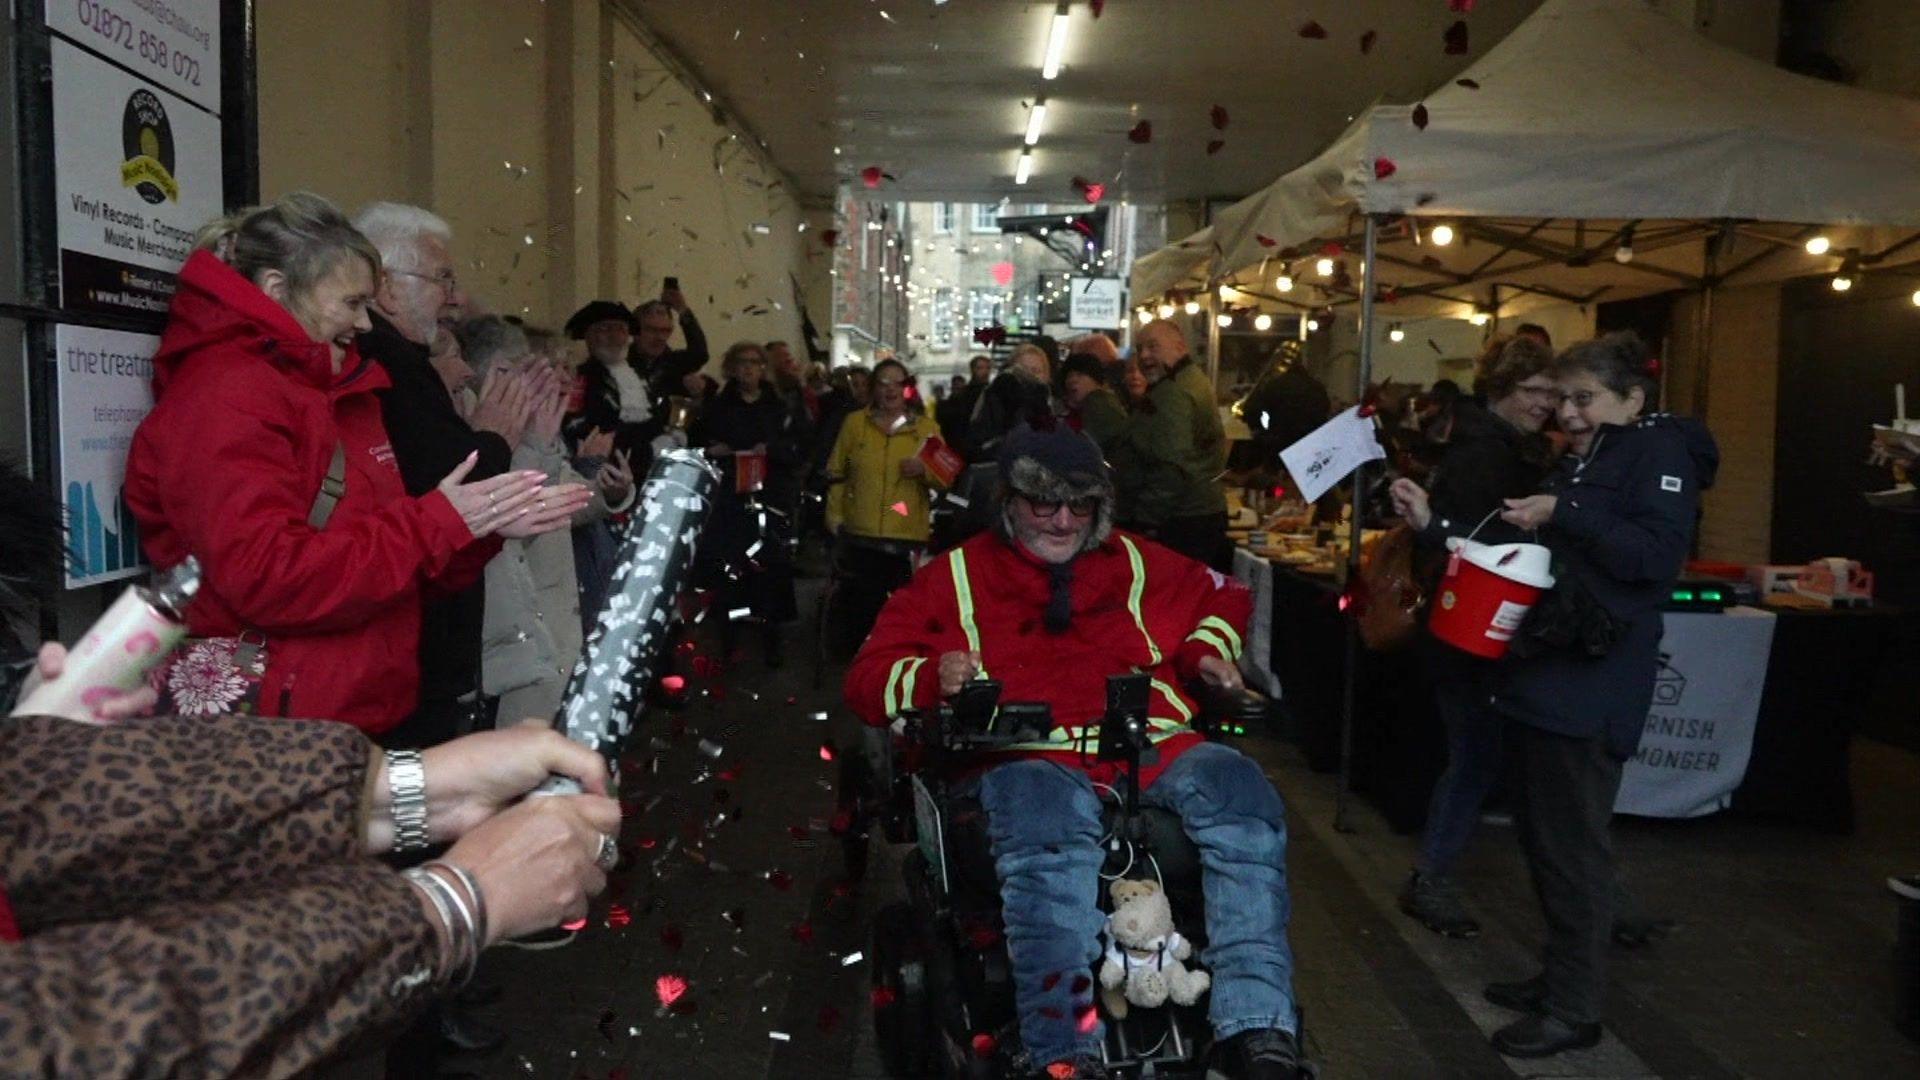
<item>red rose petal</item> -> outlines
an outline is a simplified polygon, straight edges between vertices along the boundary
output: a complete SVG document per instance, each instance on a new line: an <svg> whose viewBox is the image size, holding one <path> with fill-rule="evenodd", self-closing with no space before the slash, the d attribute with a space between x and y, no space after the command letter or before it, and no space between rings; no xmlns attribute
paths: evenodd
<svg viewBox="0 0 1920 1080"><path fill-rule="evenodd" d="M608 928L620 928L629 925L633 919L629 909L623 905L615 903L609 906L607 922Z"/></svg>
<svg viewBox="0 0 1920 1080"><path fill-rule="evenodd" d="M1328 257L1337 257L1345 253L1343 245L1336 241L1330 241L1323 244L1320 249L1321 254Z"/></svg>
<svg viewBox="0 0 1920 1080"><path fill-rule="evenodd" d="M1087 183L1082 191L1085 201L1090 204L1097 204L1104 195L1105 185L1100 183Z"/></svg>
<svg viewBox="0 0 1920 1080"><path fill-rule="evenodd" d="M1042 991L1050 991L1058 984L1062 977L1062 973L1058 972L1054 972L1048 974L1044 979L1041 987Z"/></svg>
<svg viewBox="0 0 1920 1080"><path fill-rule="evenodd" d="M1474 10L1475 4L1475 0L1448 0L1448 6L1450 11L1456 13L1470 13Z"/></svg>
<svg viewBox="0 0 1920 1080"><path fill-rule="evenodd" d="M983 1060L992 1057L997 1050L997 1038L989 1033L976 1033L971 1040L971 1048L974 1055Z"/></svg>
<svg viewBox="0 0 1920 1080"><path fill-rule="evenodd" d="M1300 37L1313 40L1320 40L1328 38L1328 32L1316 21L1309 20L1298 28L1298 33Z"/></svg>
<svg viewBox="0 0 1920 1080"><path fill-rule="evenodd" d="M882 985L874 987L871 992L870 997L873 1007L878 1010L890 1007L897 1002L897 992L890 987Z"/></svg>
<svg viewBox="0 0 1920 1080"><path fill-rule="evenodd" d="M657 977L655 983L656 996L662 1007L670 1007L683 998L689 987L684 977L669 973Z"/></svg>
<svg viewBox="0 0 1920 1080"><path fill-rule="evenodd" d="M821 232L820 238L823 245L830 248L836 245L839 234L838 230L829 229Z"/></svg>
<svg viewBox="0 0 1920 1080"><path fill-rule="evenodd" d="M1477 90L1482 87L1477 81L1472 79L1463 78L1456 80L1456 84L1464 88L1472 90Z"/></svg>
<svg viewBox="0 0 1920 1080"><path fill-rule="evenodd" d="M1378 180L1383 180L1392 176L1397 171L1397 167L1391 159L1384 157L1377 157L1373 164L1374 177Z"/></svg>
<svg viewBox="0 0 1920 1080"><path fill-rule="evenodd" d="M584 917L561 924L561 928L572 932L577 932L585 928L587 921Z"/></svg>
<svg viewBox="0 0 1920 1080"><path fill-rule="evenodd" d="M1469 52L1469 37L1467 25L1464 21L1457 21L1445 30L1444 39L1444 52L1449 55L1460 55Z"/></svg>
<svg viewBox="0 0 1920 1080"><path fill-rule="evenodd" d="M1206 148L1206 153L1211 156L1218 153L1225 145L1224 140L1210 140Z"/></svg>
<svg viewBox="0 0 1920 1080"><path fill-rule="evenodd" d="M1076 996L1086 992L1091 985L1091 978L1084 973L1077 976L1073 981L1070 988L1070 993Z"/></svg>
<svg viewBox="0 0 1920 1080"><path fill-rule="evenodd" d="M1106 0L1089 0L1089 7L1094 18L1097 19L1102 15Z"/></svg>
<svg viewBox="0 0 1920 1080"><path fill-rule="evenodd" d="M879 166L869 166L862 170L861 178L865 186L870 189L876 189L880 184L885 174Z"/></svg>
<svg viewBox="0 0 1920 1080"><path fill-rule="evenodd" d="M1262 234L1256 234L1256 239L1260 246L1269 248L1277 246L1278 241L1275 239Z"/></svg>
<svg viewBox="0 0 1920 1080"><path fill-rule="evenodd" d="M1214 104L1209 111L1210 122L1215 129L1222 130L1228 125L1229 119L1227 110L1222 105Z"/></svg>
<svg viewBox="0 0 1920 1080"><path fill-rule="evenodd" d="M661 684L664 691L670 694L678 694L683 692L685 688L685 678L678 675L667 675L662 678Z"/></svg>
<svg viewBox="0 0 1920 1080"><path fill-rule="evenodd" d="M1359 48L1363 55L1369 54L1374 46L1378 38L1378 31L1371 30L1364 32L1359 40Z"/></svg>
<svg viewBox="0 0 1920 1080"><path fill-rule="evenodd" d="M803 944L810 944L814 939L814 931L810 921L804 919L790 927L790 935L794 941Z"/></svg>
<svg viewBox="0 0 1920 1080"><path fill-rule="evenodd" d="M1137 144L1145 144L1150 142L1152 138L1152 126L1150 120L1141 120L1130 129L1128 133L1129 140Z"/></svg>
<svg viewBox="0 0 1920 1080"><path fill-rule="evenodd" d="M1092 1033L1099 1023L1098 1012L1092 1004L1080 1006L1076 1016L1076 1024L1079 1032L1084 1035Z"/></svg>
<svg viewBox="0 0 1920 1080"><path fill-rule="evenodd" d="M1411 114L1411 121L1417 129L1424 130L1429 124L1429 111L1423 103L1415 106Z"/></svg>
<svg viewBox="0 0 1920 1080"><path fill-rule="evenodd" d="M829 825L830 832L836 835L846 834L851 828L853 817L851 811L843 808L836 811L830 820Z"/></svg>
<svg viewBox="0 0 1920 1080"><path fill-rule="evenodd" d="M826 740L821 743L818 750L818 754L821 760L827 762L831 762L835 760L837 751L835 744L832 740Z"/></svg>

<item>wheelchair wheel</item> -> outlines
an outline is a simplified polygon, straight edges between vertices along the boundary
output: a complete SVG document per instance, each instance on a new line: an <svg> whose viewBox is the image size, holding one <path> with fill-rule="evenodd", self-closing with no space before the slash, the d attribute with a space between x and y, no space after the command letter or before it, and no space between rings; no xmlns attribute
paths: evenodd
<svg viewBox="0 0 1920 1080"><path fill-rule="evenodd" d="M920 933L911 905L896 902L881 909L875 916L871 966L875 993L874 1021L878 1049L891 1077L932 1077L940 1074L940 1061L935 1057L941 1037L934 1024L927 981L927 943Z"/></svg>
<svg viewBox="0 0 1920 1080"><path fill-rule="evenodd" d="M840 754L836 792L836 820L844 814L848 824L838 837L842 852L844 879L851 884L856 884L863 880L869 864L871 818L872 808L879 798L871 768L864 754L850 749Z"/></svg>

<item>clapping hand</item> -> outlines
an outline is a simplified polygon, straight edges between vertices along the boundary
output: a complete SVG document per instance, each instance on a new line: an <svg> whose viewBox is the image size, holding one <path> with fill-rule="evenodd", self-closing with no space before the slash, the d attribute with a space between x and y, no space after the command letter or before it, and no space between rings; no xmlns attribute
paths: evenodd
<svg viewBox="0 0 1920 1080"><path fill-rule="evenodd" d="M519 445L520 439L531 421L538 403L530 395L531 386L524 372L505 371L496 366L483 381L468 424L475 430L490 432L500 436L511 447Z"/></svg>

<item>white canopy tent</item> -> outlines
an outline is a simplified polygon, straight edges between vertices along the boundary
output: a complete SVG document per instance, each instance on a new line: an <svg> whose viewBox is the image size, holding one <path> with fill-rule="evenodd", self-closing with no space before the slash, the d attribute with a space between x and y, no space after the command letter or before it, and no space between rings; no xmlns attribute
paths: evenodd
<svg viewBox="0 0 1920 1080"><path fill-rule="evenodd" d="M1230 280L1244 283L1252 297L1303 308L1354 302L1358 282L1294 273L1307 288L1283 296L1272 287L1282 268L1357 240L1365 216L1380 220L1382 298L1399 314L1466 314L1475 306L1508 315L1539 304L1623 298L1680 287L1775 279L1837 270L1850 253L1867 270L1907 250L1920 220L1920 102L1797 76L1712 43L1637 0L1550 0L1478 63L1417 105L1380 105L1366 112L1321 155L1217 215L1210 226L1137 262L1132 293L1140 301ZM1799 243L1826 225L1834 247L1824 256L1809 255ZM1450 224L1465 242L1438 247L1422 227ZM1632 262L1613 260L1622 239L1630 241Z"/></svg>
<svg viewBox="0 0 1920 1080"><path fill-rule="evenodd" d="M1202 293L1212 308L1228 304L1313 310L1358 302L1362 319L1356 397L1369 387L1377 307L1399 316L1482 313L1495 318L1539 305L1619 299L1683 287L1703 291L1702 330L1709 332L1714 287L1832 271L1844 277L1920 253L1920 102L1802 78L1716 45L1637 0L1549 0L1461 77L1414 105L1376 105L1316 158L1218 214L1208 227L1136 263L1132 294L1142 304L1172 292ZM1338 823L1344 820L1349 784L1357 634L1349 630ZM1361 514L1355 512L1349 549L1349 581L1361 554ZM1803 244L1822 233L1832 246L1816 255ZM1217 325L1210 320L1211 362L1218 363ZM1362 472L1355 472L1354 505L1362 499ZM1456 234L1444 245L1435 232L1443 224Z"/></svg>

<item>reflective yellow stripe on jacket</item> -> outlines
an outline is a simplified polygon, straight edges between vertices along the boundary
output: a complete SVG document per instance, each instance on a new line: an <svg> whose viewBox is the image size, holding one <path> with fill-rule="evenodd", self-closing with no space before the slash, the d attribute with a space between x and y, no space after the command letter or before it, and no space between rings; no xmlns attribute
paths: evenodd
<svg viewBox="0 0 1920 1080"><path fill-rule="evenodd" d="M1202 642L1211 646L1229 663L1237 663L1243 651L1243 642L1238 632L1227 621L1216 616L1206 616L1187 639Z"/></svg>
<svg viewBox="0 0 1920 1080"><path fill-rule="evenodd" d="M1097 725L1079 726L1062 725L1054 727L1046 740L1009 744L1001 751L1074 750L1091 753L1097 750L1099 729ZM964 551L956 547L948 554L961 625L971 651L982 652ZM1156 665L1162 661L1162 654L1145 625L1141 606L1146 576L1143 558L1131 540L1121 537L1128 554L1133 578L1129 596L1129 609ZM1181 719L1149 716L1149 742L1156 743L1190 729L1193 714L1173 688L1160 680L1150 678L1150 683L1180 715ZM979 677L986 677L984 660ZM895 681L890 677L889 690Z"/></svg>

